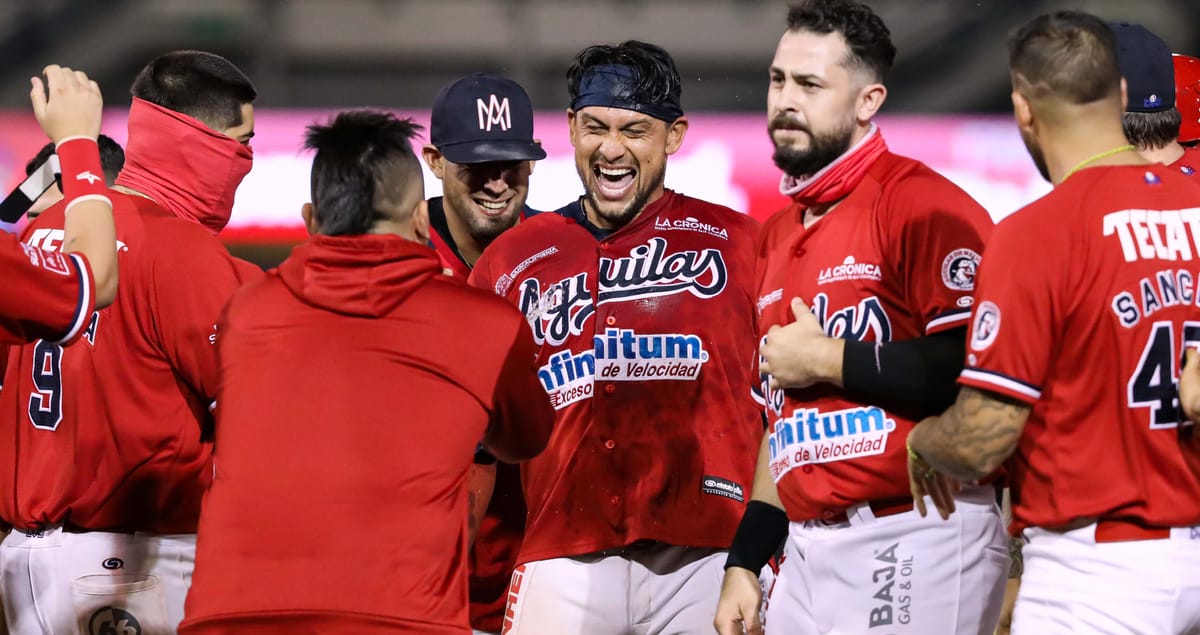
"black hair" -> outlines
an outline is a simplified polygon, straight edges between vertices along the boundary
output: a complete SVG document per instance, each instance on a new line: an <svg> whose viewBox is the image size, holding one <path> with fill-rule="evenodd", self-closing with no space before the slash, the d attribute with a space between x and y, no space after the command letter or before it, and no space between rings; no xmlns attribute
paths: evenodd
<svg viewBox="0 0 1200 635"><path fill-rule="evenodd" d="M413 181L421 178L419 163L413 149L412 140L423 127L408 119L400 119L389 113L367 110L341 112L327 125L309 125L305 135L304 148L315 151L311 174L311 192L318 233L331 236L366 234L377 221L389 214L379 208L386 203L398 204Z"/></svg>
<svg viewBox="0 0 1200 635"><path fill-rule="evenodd" d="M896 49L891 40L890 32L880 17L864 4L850 0L809 0L790 7L788 15L788 28L792 31L807 31L819 34L839 33L848 44L850 64L870 72L877 82L882 82L894 64Z"/></svg>
<svg viewBox="0 0 1200 635"><path fill-rule="evenodd" d="M1009 38L1010 69L1017 89L1026 93L1028 98L1036 99L1051 96L1070 104L1086 104L1119 94L1121 74L1117 59L1115 37L1109 25L1096 16L1078 11L1059 11L1038 16L1017 29Z"/></svg>
<svg viewBox="0 0 1200 635"><path fill-rule="evenodd" d="M200 51L183 50L166 53L154 59L139 72L132 85L131 95L173 111L193 117L216 131L223 131L243 124L242 105L253 103L257 96L256 89L247 76L230 61L216 54Z"/></svg>
<svg viewBox="0 0 1200 635"><path fill-rule="evenodd" d="M101 134L98 138L98 143L102 169L104 174L106 183L110 186L114 183L124 163L124 152L120 145L108 136ZM48 142L25 166L26 176L30 175L56 151L54 142Z"/></svg>
<svg viewBox="0 0 1200 635"><path fill-rule="evenodd" d="M579 95L581 80L587 70L597 66L612 65L622 65L630 67L636 76L630 92L626 97L629 101L650 104L667 102L680 103L682 84L679 72L671 55L664 49L656 45L630 39L617 45L592 45L578 52L567 73L568 95L573 102Z"/></svg>
<svg viewBox="0 0 1200 635"><path fill-rule="evenodd" d="M1161 149L1177 139L1182 123L1182 114L1174 107L1162 111L1154 112L1124 112L1122 123L1126 138L1139 149Z"/></svg>

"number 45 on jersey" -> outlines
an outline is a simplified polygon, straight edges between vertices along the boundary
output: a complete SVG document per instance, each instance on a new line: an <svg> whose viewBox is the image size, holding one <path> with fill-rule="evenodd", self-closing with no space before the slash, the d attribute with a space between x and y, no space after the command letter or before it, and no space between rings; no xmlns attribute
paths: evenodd
<svg viewBox="0 0 1200 635"><path fill-rule="evenodd" d="M1182 364L1182 355L1176 353L1182 348L1176 348L1176 327L1172 321L1158 321L1153 324L1151 333L1145 345L1138 365L1127 386L1127 400L1130 408L1150 408L1150 425L1152 429L1177 427L1184 420L1179 405L1178 386L1179 368ZM1185 321L1182 327L1183 345L1200 342L1200 322Z"/></svg>

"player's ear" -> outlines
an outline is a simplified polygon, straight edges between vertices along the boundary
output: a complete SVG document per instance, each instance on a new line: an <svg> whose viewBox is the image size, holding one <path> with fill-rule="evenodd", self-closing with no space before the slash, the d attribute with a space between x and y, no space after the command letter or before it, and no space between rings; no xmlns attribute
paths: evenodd
<svg viewBox="0 0 1200 635"><path fill-rule="evenodd" d="M576 122L577 114L574 110L568 109L567 112L567 117L570 143L574 148L577 144L577 133L575 123Z"/></svg>
<svg viewBox="0 0 1200 635"><path fill-rule="evenodd" d="M537 160L534 160L529 161L530 171L531 175L536 167ZM534 143L540 147L542 144L541 139L534 138Z"/></svg>
<svg viewBox="0 0 1200 635"><path fill-rule="evenodd" d="M886 99L887 93L886 87L880 83L869 83L860 90L857 100L856 107L856 116L859 122L863 124L867 123L878 113Z"/></svg>
<svg viewBox="0 0 1200 635"><path fill-rule="evenodd" d="M1023 94L1016 90L1011 93L1011 98L1013 105L1015 118L1019 128L1026 130L1032 129L1033 125L1033 113L1028 100Z"/></svg>
<svg viewBox="0 0 1200 635"><path fill-rule="evenodd" d="M422 148L422 157L432 173L439 179L443 179L445 171L445 163L444 156L434 145L428 144Z"/></svg>
<svg viewBox="0 0 1200 635"><path fill-rule="evenodd" d="M315 217L314 206L310 203L306 203L302 205L301 214L306 229L310 235L318 234L318 225Z"/></svg>
<svg viewBox="0 0 1200 635"><path fill-rule="evenodd" d="M687 132L689 126L689 122L686 116L681 116L669 125L668 123L666 154L673 155L681 147Z"/></svg>
<svg viewBox="0 0 1200 635"><path fill-rule="evenodd" d="M1123 76L1120 81L1120 87L1122 108L1122 112L1126 112L1128 101L1128 96L1127 81Z"/></svg>
<svg viewBox="0 0 1200 635"><path fill-rule="evenodd" d="M418 241L424 244L428 243L430 239L430 221L427 200L422 198L414 208L411 217L411 225L412 231Z"/></svg>

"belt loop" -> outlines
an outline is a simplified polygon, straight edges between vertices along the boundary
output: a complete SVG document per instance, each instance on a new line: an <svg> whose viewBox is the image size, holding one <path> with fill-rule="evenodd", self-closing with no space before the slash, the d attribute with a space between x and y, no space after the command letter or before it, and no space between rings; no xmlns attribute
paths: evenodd
<svg viewBox="0 0 1200 635"><path fill-rule="evenodd" d="M868 503L858 503L847 509L847 516L849 521L852 526L865 525L874 523L876 518Z"/></svg>
<svg viewBox="0 0 1200 635"><path fill-rule="evenodd" d="M1178 527L1170 529L1170 539L1177 541L1200 541L1200 525L1195 526L1183 527Z"/></svg>

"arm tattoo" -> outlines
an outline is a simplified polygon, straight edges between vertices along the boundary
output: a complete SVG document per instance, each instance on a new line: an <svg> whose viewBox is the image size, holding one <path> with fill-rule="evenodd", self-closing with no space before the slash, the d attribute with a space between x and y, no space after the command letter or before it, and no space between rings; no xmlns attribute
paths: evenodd
<svg viewBox="0 0 1200 635"><path fill-rule="evenodd" d="M998 467L1014 451L1030 409L1028 405L969 387L963 387L954 405L942 415L923 422L913 430L912 445L925 461L943 473L964 481L976 480L985 477Z"/></svg>
<svg viewBox="0 0 1200 635"><path fill-rule="evenodd" d="M1023 538L1019 537L1010 537L1009 542L1010 566L1009 579L1020 579L1023 572Z"/></svg>

